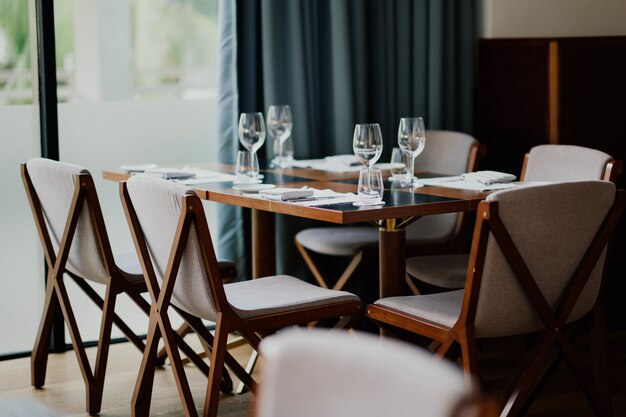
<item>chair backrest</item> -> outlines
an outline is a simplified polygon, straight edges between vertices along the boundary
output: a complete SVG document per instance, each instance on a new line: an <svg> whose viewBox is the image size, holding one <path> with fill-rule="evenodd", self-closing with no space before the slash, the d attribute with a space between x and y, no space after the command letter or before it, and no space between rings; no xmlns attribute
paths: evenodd
<svg viewBox="0 0 626 417"><path fill-rule="evenodd" d="M144 275L151 281L153 274L160 288L177 250L181 250L182 254L172 293L172 303L177 307L198 317L211 320L215 314L217 298L223 295L223 289L212 244L201 201L193 191L182 185L169 181L145 175L137 175L131 177L123 186L127 191L127 196L122 196L128 219L137 245L137 237L142 235L150 259L146 260L138 247L141 262L150 262L151 270L144 269ZM184 222L190 222L188 237L183 232ZM185 207L188 201L193 202L193 208ZM211 287L211 275L216 279ZM216 288L222 295L215 295ZM132 216L136 216L136 224Z"/></svg>
<svg viewBox="0 0 626 417"><path fill-rule="evenodd" d="M426 145L421 155L416 158L416 169L441 174L457 175L462 173L474 171L478 162L478 151L479 143L475 138L467 134L459 132L438 130L427 130L426 135ZM451 213L438 215L426 216L407 228L406 233L408 241L414 240L439 241L444 243L454 236L458 230L463 215Z"/></svg>
<svg viewBox="0 0 626 417"><path fill-rule="evenodd" d="M64 234L65 228L69 218L73 200L77 194L79 177L84 179L83 191L88 194L83 203L77 208L80 212L67 263L66 269L83 278L106 284L108 275L103 262L104 253L111 253L93 181L88 171L81 166L42 158L35 158L26 162L23 175L27 192L37 219L36 210L41 210L46 224L37 225L42 229L40 233L48 233L56 257ZM94 223L101 229L97 231L101 237L102 245L99 249ZM89 201L93 205L97 218L92 218L92 210L88 208Z"/></svg>
<svg viewBox="0 0 626 417"><path fill-rule="evenodd" d="M566 318L566 323L576 320L589 312L596 302L602 282L607 241L600 244L595 240L607 223L607 215L611 213L611 232L616 222L615 213L616 189L614 183L603 181L571 182L506 190L491 194L479 208L468 274L468 286L470 293L465 296L471 322L472 302L475 307L474 327L478 337L494 337L526 333L546 328L536 305L524 286L525 270L545 300L544 307L555 314L562 308L561 302L568 296L573 277L585 260L589 270L582 274L587 280ZM587 253L592 246L597 252L597 259L589 258Z"/></svg>
<svg viewBox="0 0 626 417"><path fill-rule="evenodd" d="M259 388L256 406L256 417L360 416L364 417L395 416L426 416L435 417L452 415L462 400L468 397L471 389L466 385L462 371L448 362L434 361L431 354L423 349L393 340L380 339L368 334L323 331L318 329L305 331L288 331L265 339L261 342L260 351L264 358L262 384Z"/></svg>
<svg viewBox="0 0 626 417"><path fill-rule="evenodd" d="M617 172L611 172L614 161L610 155L594 149L571 145L540 145L532 148L526 156L520 179L524 181L538 181L561 182L566 181L605 180L613 181Z"/></svg>

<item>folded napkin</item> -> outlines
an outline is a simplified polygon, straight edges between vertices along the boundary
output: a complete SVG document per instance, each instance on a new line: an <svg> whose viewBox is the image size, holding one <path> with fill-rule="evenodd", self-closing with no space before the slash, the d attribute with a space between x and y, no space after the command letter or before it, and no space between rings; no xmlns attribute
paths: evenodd
<svg viewBox="0 0 626 417"><path fill-rule="evenodd" d="M313 189L314 193L311 199L307 199L299 201L293 201L293 204L306 207L323 206L335 204L348 203L359 201L359 197L353 193L341 193L328 189L321 190Z"/></svg>
<svg viewBox="0 0 626 417"><path fill-rule="evenodd" d="M288 201L301 199L313 197L315 191L311 189L281 188L275 188L271 189L259 191L260 196L266 199L280 201Z"/></svg>
<svg viewBox="0 0 626 417"><path fill-rule="evenodd" d="M490 191L521 187L536 186L548 184L550 182L540 181L510 182L502 183L484 184L484 183L472 180L464 180L462 176L448 176L450 177L421 178L417 181L427 186L435 186L460 189L476 191Z"/></svg>
<svg viewBox="0 0 626 417"><path fill-rule="evenodd" d="M302 206L319 206L360 201L357 195L353 193L339 193L329 189L325 189L321 190L308 187L304 188L278 188L260 191L259 193L255 193L243 194L247 197L265 199L275 201L281 201Z"/></svg>
<svg viewBox="0 0 626 417"><path fill-rule="evenodd" d="M347 155L342 155L328 156L322 159L295 160L290 163L290 167L305 168L309 168L317 170L340 173L359 172L364 167L355 155L345 154ZM389 170L395 165L390 163L378 163L373 166L380 168L382 170Z"/></svg>
<svg viewBox="0 0 626 417"><path fill-rule="evenodd" d="M188 172L194 174L194 178L176 180L180 183L186 185L223 182L230 182L234 181L238 178L234 175L216 171L194 167L185 169Z"/></svg>
<svg viewBox="0 0 626 417"><path fill-rule="evenodd" d="M145 169L144 173L148 175L155 176L165 179L185 179L194 178L195 174L189 171L188 168L166 168L165 167L161 168Z"/></svg>
<svg viewBox="0 0 626 417"><path fill-rule="evenodd" d="M230 182L236 180L236 175L228 174L216 171L187 166L182 168L167 168L169 167L145 169L145 174L159 177L165 179L173 180L179 183L186 185L221 182Z"/></svg>
<svg viewBox="0 0 626 417"><path fill-rule="evenodd" d="M313 159L293 161L290 166L304 168L310 168L323 171L338 172L359 172L362 166L355 155L337 155L323 158L324 159Z"/></svg>
<svg viewBox="0 0 626 417"><path fill-rule="evenodd" d="M461 175L462 179L468 181L475 181L485 185L489 185L501 183L508 183L514 181L516 178L516 176L511 174L494 171L476 171L478 172L466 173Z"/></svg>
<svg viewBox="0 0 626 417"><path fill-rule="evenodd" d="M359 160L355 155L351 154L343 154L345 155L340 155L328 156L323 159L328 162L342 164L350 166L361 166L361 162Z"/></svg>

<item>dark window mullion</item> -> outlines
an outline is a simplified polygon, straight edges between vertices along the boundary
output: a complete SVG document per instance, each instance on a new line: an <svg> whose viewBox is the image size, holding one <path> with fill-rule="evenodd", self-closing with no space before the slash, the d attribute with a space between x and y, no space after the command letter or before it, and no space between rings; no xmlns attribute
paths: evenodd
<svg viewBox="0 0 626 417"><path fill-rule="evenodd" d="M58 119L55 44L54 11L54 0L35 0L36 10L38 71L39 83L39 103L40 125L41 156L50 159L59 160ZM54 319L50 347L52 352L61 352L66 350L64 321L60 308L57 308ZM47 277L48 268L44 270Z"/></svg>

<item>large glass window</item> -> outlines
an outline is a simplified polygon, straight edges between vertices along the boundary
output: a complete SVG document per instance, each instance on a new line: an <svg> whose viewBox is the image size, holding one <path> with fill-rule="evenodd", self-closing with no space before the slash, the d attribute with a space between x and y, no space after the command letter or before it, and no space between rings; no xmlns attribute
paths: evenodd
<svg viewBox="0 0 626 417"><path fill-rule="evenodd" d="M114 252L135 251L120 202L117 183L101 180L101 171L125 164L152 163L164 166L217 160L216 125L217 0L55 0L55 25L59 98L59 146L61 160L81 164L90 170L95 180ZM68 286L85 340L98 339L100 311L68 279ZM131 317L130 324L138 333L146 333L147 318L129 300L123 299L118 304L118 314L124 318ZM207 204L209 223L215 224L215 207Z"/></svg>
<svg viewBox="0 0 626 417"><path fill-rule="evenodd" d="M95 180L114 252L134 251L118 195L118 184L100 180L102 170L132 163L156 163L160 165L213 161L217 159L216 122L217 0L54 0L58 99L60 159L88 167ZM0 187L4 197L0 212L0 264L4 270L0 282L0 315L20 319L0 321L0 355L32 350L42 309L44 289L42 252L19 174L19 163L40 155L35 13L33 0L0 0ZM71 282L67 280L73 306L85 340L97 340L101 313ZM146 333L147 318L128 300L122 299L118 304L118 313L139 333ZM215 207L207 204L209 223L215 225ZM114 337L122 334L115 330Z"/></svg>
<svg viewBox="0 0 626 417"><path fill-rule="evenodd" d="M0 328L0 355L30 351L33 345L42 309L44 289L43 270L43 258L37 234L19 173L19 163L40 155L39 129L37 99L37 77L34 66L33 52L36 48L34 30L28 0L0 0L0 192L2 196L0 210L0 264L3 272L0 277Z"/></svg>

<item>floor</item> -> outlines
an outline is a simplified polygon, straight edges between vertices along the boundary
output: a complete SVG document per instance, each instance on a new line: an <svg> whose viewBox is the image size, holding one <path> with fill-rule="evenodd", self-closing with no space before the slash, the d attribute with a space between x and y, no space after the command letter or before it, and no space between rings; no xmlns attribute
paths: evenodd
<svg viewBox="0 0 626 417"><path fill-rule="evenodd" d="M39 401L64 416L86 416L84 408L84 387L81 375L73 352L50 355L45 389L36 390L30 386L30 358L17 359L0 362L0 405L4 399L22 398ZM130 416L129 404L141 355L133 346L127 343L114 344L111 349L101 416L106 417ZM563 364L543 390L527 414L533 417L556 416L592 416L593 414L584 397L579 391L567 368ZM515 364L515 355L501 355L504 346L509 353L524 348L516 341L510 342L489 341L480 348L481 367L485 370L485 380L491 386L499 386L505 377L506 369ZM619 331L610 333L610 343L613 354L613 405L616 416L626 416L626 332ZM183 414L172 373L167 365L156 372L151 414L166 417L183 416ZM222 395L218 415L232 417L245 417L253 415L254 398L250 393L239 395ZM190 364L186 367L197 408L202 407L207 378ZM244 363L250 350L245 346L236 349L234 355ZM577 343L581 355L589 353L585 343ZM88 351L92 361L95 357L95 349L91 347ZM194 336L188 336L190 343L194 343Z"/></svg>
<svg viewBox="0 0 626 417"><path fill-rule="evenodd" d="M49 358L46 384L43 389L36 390L30 386L30 358L24 358L0 362L0 405L3 399L12 398L34 399L44 404L63 416L72 417L77 416L86 417L85 406L85 390L81 374L74 353L70 351L62 354L51 354ZM101 417L126 417L130 415L130 402L141 358L140 352L130 343L119 343L111 346L104 391ZM184 416L173 376L168 364L163 368L156 371L151 410L151 415L166 417L175 417ZM249 392L241 395L222 395L219 411L219 416L238 417L246 417L252 415L253 397ZM200 410L203 405L207 378L191 364L187 364L186 371L196 406ZM251 350L247 345L235 349L233 353L237 360L245 364ZM185 339L200 352L201 350L196 338L190 335ZM96 348L87 349L91 364L95 360Z"/></svg>

